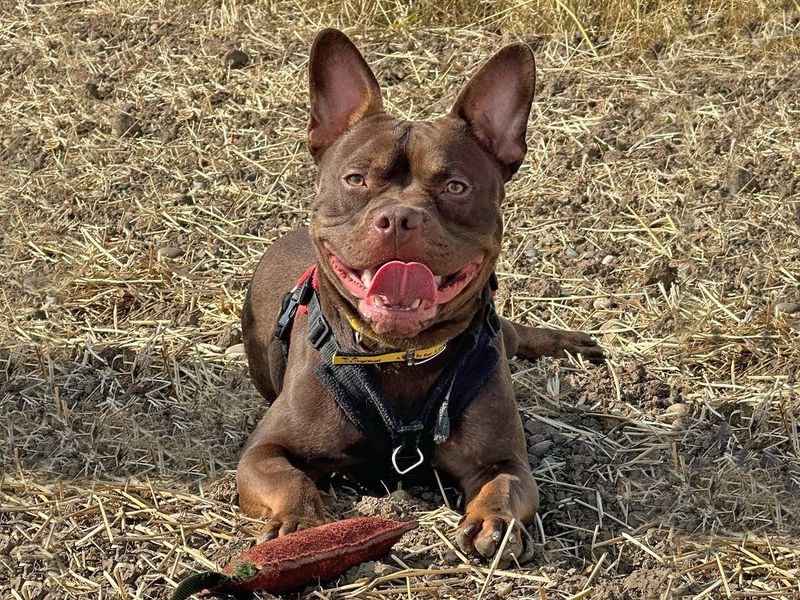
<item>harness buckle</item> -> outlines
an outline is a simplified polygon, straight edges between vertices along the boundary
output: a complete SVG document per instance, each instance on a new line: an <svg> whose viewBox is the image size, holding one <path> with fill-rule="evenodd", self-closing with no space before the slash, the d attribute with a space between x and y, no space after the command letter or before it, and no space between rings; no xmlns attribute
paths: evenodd
<svg viewBox="0 0 800 600"><path fill-rule="evenodd" d="M283 342L288 342L291 334L292 325L299 306L307 304L310 299L313 289L311 281L311 276L299 285L294 287L291 291L287 292L282 299L281 312L273 334L275 338Z"/></svg>
<svg viewBox="0 0 800 600"><path fill-rule="evenodd" d="M282 305L281 312L274 331L273 336L280 341L285 342L289 339L294 317L299 305L294 298L295 292L294 290L285 294L282 300Z"/></svg>
<svg viewBox="0 0 800 600"><path fill-rule="evenodd" d="M298 292L297 301L299 305L307 305L309 302L314 291L313 284L313 275L305 279L299 288Z"/></svg>
<svg viewBox="0 0 800 600"><path fill-rule="evenodd" d="M325 343L329 335L332 335L332 331L328 323L320 311L316 316L316 318L309 324L308 337L309 342L316 350L320 350Z"/></svg>

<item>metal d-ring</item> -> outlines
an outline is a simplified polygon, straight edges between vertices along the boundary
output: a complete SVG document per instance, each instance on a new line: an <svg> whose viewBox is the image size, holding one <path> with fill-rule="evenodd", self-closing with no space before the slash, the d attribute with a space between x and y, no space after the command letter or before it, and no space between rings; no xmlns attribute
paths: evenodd
<svg viewBox="0 0 800 600"><path fill-rule="evenodd" d="M397 456L399 452L403 447L403 445L399 445L393 452L391 458L393 466L398 474L402 475L407 473L411 471L423 463L424 459L424 455L418 447L416 449L418 454L419 460L415 463L409 467L403 470L398 467L397 460Z"/></svg>

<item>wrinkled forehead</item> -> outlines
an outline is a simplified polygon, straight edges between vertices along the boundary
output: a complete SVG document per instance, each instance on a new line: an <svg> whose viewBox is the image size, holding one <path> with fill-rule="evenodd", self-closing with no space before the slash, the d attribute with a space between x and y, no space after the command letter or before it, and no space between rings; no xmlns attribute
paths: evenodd
<svg viewBox="0 0 800 600"><path fill-rule="evenodd" d="M410 173L416 176L435 177L439 175L463 174L482 169L492 169L492 163L480 146L469 134L466 127L460 120L444 118L433 121L410 122L393 119L368 119L360 123L343 136L325 159L325 163L338 170L349 168L362 168L380 176L389 177L395 174Z"/></svg>
<svg viewBox="0 0 800 600"><path fill-rule="evenodd" d="M495 170L492 162L478 143L468 132L466 124L459 120L444 118L439 120L414 123L412 128L408 147L411 162L418 170L432 175L437 173L466 175L468 173L478 174L487 169Z"/></svg>

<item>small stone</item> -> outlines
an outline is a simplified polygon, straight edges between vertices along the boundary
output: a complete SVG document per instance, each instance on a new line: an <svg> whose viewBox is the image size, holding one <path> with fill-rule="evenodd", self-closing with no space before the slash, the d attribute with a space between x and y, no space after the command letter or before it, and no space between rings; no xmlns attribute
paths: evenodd
<svg viewBox="0 0 800 600"><path fill-rule="evenodd" d="M200 180L193 180L193 185L195 189L204 189L206 188L206 184L204 181Z"/></svg>
<svg viewBox="0 0 800 600"><path fill-rule="evenodd" d="M528 258L534 258L536 257L538 253L536 249L527 249L524 253L524 255Z"/></svg>
<svg viewBox="0 0 800 600"><path fill-rule="evenodd" d="M775 305L775 310L782 313L789 314L794 314L800 312L800 302L783 302Z"/></svg>
<svg viewBox="0 0 800 600"><path fill-rule="evenodd" d="M48 304L58 304L59 302L59 297L53 294L49 294L45 296L45 303Z"/></svg>
<svg viewBox="0 0 800 600"><path fill-rule="evenodd" d="M577 250L573 247L572 246L568 246L565 251L565 255L569 258L574 259L578 258L580 255Z"/></svg>
<svg viewBox="0 0 800 600"><path fill-rule="evenodd" d="M384 563L376 562L373 571L376 576L380 576L385 575L394 571L395 569L390 565Z"/></svg>
<svg viewBox="0 0 800 600"><path fill-rule="evenodd" d="M514 585L511 581L500 585L496 588L495 595L502 598L507 596L513 591Z"/></svg>
<svg viewBox="0 0 800 600"><path fill-rule="evenodd" d="M231 346L226 349L224 353L226 355L243 355L246 353L244 343L240 343Z"/></svg>
<svg viewBox="0 0 800 600"><path fill-rule="evenodd" d="M536 444L535 444L530 448L529 452L538 457L544 457L552 448L555 443L551 440L545 440Z"/></svg>
<svg viewBox="0 0 800 600"><path fill-rule="evenodd" d="M613 307L613 301L609 298L598 298L593 301L593 307L597 310L605 310Z"/></svg>
<svg viewBox="0 0 800 600"><path fill-rule="evenodd" d="M181 248L168 246L164 246L157 249L157 254L162 257L171 259L175 259L180 257L184 255L185 251Z"/></svg>
<svg viewBox="0 0 800 600"><path fill-rule="evenodd" d="M674 421L678 420L686 416L689 412L689 408L686 404L680 403L674 403L667 407L664 411L664 415L668 418L670 418Z"/></svg>
<svg viewBox="0 0 800 600"><path fill-rule="evenodd" d="M608 266L612 264L616 261L617 257L613 255L610 254L605 256L604 257L601 261L602 265Z"/></svg>
<svg viewBox="0 0 800 600"><path fill-rule="evenodd" d="M535 433L528 436L528 442L530 445L534 445L539 443L545 440L545 436L541 434L537 434Z"/></svg>
<svg viewBox="0 0 800 600"><path fill-rule="evenodd" d="M231 69L239 69L244 67L249 64L250 60L249 56L244 52L235 48L229 52L225 57L225 62Z"/></svg>

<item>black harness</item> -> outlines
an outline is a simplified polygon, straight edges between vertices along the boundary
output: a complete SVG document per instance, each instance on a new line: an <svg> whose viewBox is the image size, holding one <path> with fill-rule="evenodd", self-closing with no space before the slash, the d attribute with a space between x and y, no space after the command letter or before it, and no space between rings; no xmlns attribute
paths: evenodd
<svg viewBox="0 0 800 600"><path fill-rule="evenodd" d="M322 360L315 369L315 374L333 396L340 408L367 440L388 439L393 467L398 474L403 475L418 467L433 448L447 440L455 423L490 377L500 356L497 334L500 329L500 320L496 313L491 292L497 289L494 273L489 283L484 308L466 331L448 342L448 349L454 348L456 358L440 374L428 391L422 409L412 422L403 421L383 398L376 379L376 365L355 364L333 365L332 358L341 348L321 310L318 295L309 276L284 296L281 313L274 334L287 353L294 318L300 306L308 307L308 342L322 354Z"/></svg>

